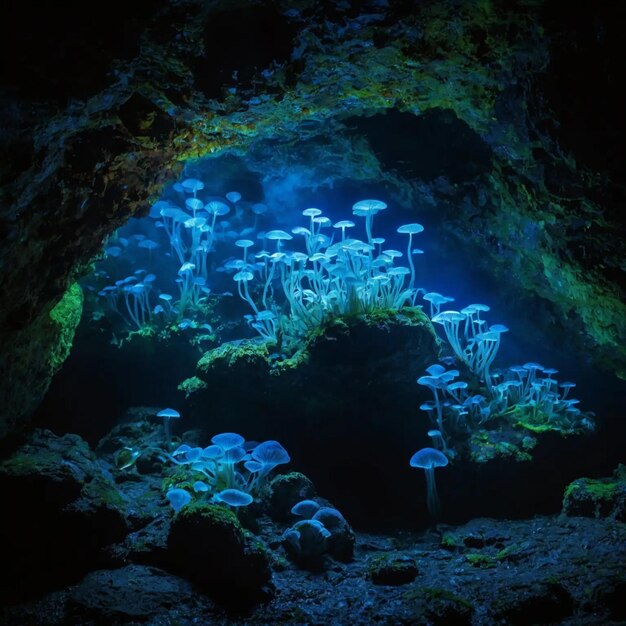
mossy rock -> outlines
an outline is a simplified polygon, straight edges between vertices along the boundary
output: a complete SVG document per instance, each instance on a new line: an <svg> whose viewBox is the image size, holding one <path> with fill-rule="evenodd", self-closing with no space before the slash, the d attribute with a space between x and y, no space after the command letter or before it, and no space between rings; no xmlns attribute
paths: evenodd
<svg viewBox="0 0 626 626"><path fill-rule="evenodd" d="M199 374L203 377L210 376L211 372L217 369L228 368L253 367L261 367L267 364L269 355L268 345L262 341L250 340L244 340L225 343L218 347L208 351L199 361L197 366Z"/></svg>
<svg viewBox="0 0 626 626"><path fill-rule="evenodd" d="M57 436L46 430L34 431L29 441L0 464L0 488L7 504L0 519L0 549L3 554L19 555L5 560L5 580L13 581L0 589L0 600L13 593L13 584L20 585L19 580L29 580L29 593L78 578L96 565L102 549L122 540L129 530L126 514L126 504L115 484L102 469L86 442L76 435ZM9 506L17 502L20 506Z"/></svg>
<svg viewBox="0 0 626 626"><path fill-rule="evenodd" d="M222 506L198 502L188 504L177 513L171 525L167 543L172 562L179 573L196 584L202 589L226 601L244 601L253 598L271 579L270 558L267 550L260 540L244 530L235 514Z"/></svg>
<svg viewBox="0 0 626 626"><path fill-rule="evenodd" d="M51 380L68 357L82 313L83 305L83 293L78 283L72 283L59 300L47 310L41 312L27 329L14 332L7 338L2 340L3 350L15 355L10 368L6 369L0 380L0 439L13 428L19 419L30 417L48 390Z"/></svg>
<svg viewBox="0 0 626 626"><path fill-rule="evenodd" d="M469 626L472 622L474 607L469 601L444 588L432 587L423 587L417 582L405 591L402 595L405 605L419 607L417 613L420 617L420 623L439 624L452 624L460 626Z"/></svg>
<svg viewBox="0 0 626 626"><path fill-rule="evenodd" d="M577 479L568 485L565 491L563 501L563 513L569 516L577 516L601 518L611 517L620 521L626 521L626 466L620 465L614 473L613 477L596 479L586 478Z"/></svg>
<svg viewBox="0 0 626 626"><path fill-rule="evenodd" d="M300 501L313 498L316 494L315 488L313 484L304 474L297 472L290 472L290 473L278 475L271 482L269 488L269 496L268 501L269 513L272 518L277 521L284 521L290 518L291 508Z"/></svg>
<svg viewBox="0 0 626 626"><path fill-rule="evenodd" d="M372 558L368 561L367 568L367 575L375 585L398 586L410 583L418 576L418 569L414 560L408 556L396 554L384 554Z"/></svg>

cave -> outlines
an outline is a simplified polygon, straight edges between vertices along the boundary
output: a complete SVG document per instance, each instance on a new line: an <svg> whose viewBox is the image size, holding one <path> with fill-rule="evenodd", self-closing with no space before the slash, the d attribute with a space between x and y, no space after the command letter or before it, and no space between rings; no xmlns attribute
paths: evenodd
<svg viewBox="0 0 626 626"><path fill-rule="evenodd" d="M7 581L0 586L0 622L10 624L223 622L227 623L619 623L626 540L626 421L626 305L624 301L623 120L619 109L623 13L610 3L576 6L563 21L549 3L453 2L189 2L39 8L11 3L1 39L7 66L0 77L0 198L0 485L6 503L0 529Z"/></svg>

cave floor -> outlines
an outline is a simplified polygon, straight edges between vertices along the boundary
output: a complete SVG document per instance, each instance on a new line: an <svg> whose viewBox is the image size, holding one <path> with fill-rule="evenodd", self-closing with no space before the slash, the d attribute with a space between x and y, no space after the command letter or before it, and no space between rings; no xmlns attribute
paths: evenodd
<svg viewBox="0 0 626 626"><path fill-rule="evenodd" d="M274 567L272 592L267 599L244 611L228 611L194 589L191 583L153 566L130 562L121 568L92 571L78 583L35 600L0 610L0 623L9 625L112 624L188 625L201 624L525 624L545 623L578 624L626 624L626 584L623 577L626 560L626 524L605 519L560 516L515 521L476 519L462 526L438 526L421 534L380 535L357 533L355 557L351 563L334 563L323 572L305 571L280 557Z"/></svg>

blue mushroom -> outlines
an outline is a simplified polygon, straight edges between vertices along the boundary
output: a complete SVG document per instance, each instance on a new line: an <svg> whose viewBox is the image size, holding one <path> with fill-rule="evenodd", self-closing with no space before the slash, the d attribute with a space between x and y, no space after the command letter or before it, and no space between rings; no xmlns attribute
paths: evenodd
<svg viewBox="0 0 626 626"><path fill-rule="evenodd" d="M186 490L178 488L173 488L168 491L166 495L167 498L174 511L177 512L190 502L192 498L190 494Z"/></svg>
<svg viewBox="0 0 626 626"><path fill-rule="evenodd" d="M428 510L432 517L436 519L441 515L441 508L436 488L434 470L437 467L442 467L448 465L448 459L441 451L428 447L420 450L413 455L410 460L410 465L413 467L424 469L426 477L427 489L427 504Z"/></svg>
<svg viewBox="0 0 626 626"><path fill-rule="evenodd" d="M294 505L291 509L291 513L298 516L302 517L306 519L311 519L320 509L320 505L316 502L312 500L303 500Z"/></svg>
<svg viewBox="0 0 626 626"><path fill-rule="evenodd" d="M226 489L215 495L214 500L218 502L223 503L235 508L243 506L247 506L253 502L252 496L238 489Z"/></svg>

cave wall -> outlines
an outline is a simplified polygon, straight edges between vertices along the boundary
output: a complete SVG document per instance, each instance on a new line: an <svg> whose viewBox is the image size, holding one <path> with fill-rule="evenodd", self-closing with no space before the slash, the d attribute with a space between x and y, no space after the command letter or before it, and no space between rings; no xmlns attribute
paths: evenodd
<svg viewBox="0 0 626 626"><path fill-rule="evenodd" d="M553 86L562 77L566 88L582 46L589 46L600 59L612 55L620 24L608 2L595 4L594 27L605 33L605 48L597 49L597 37L585 37L586 20L557 21L547 6L535 0L430 2L340 3L236 2L190 0L186 2L137 3L133 9L116 2L98 8L102 19L94 20L74 2L28 21L29 3L10 5L14 14L4 21L3 51L13 62L0 81L0 112L3 120L0 147L0 419L0 436L29 416L46 389L70 335L45 331L52 309L100 252L105 238L131 216L143 215L164 185L178 177L185 160L227 154L297 150L303 142L317 142L338 166L331 176L381 180L403 192L406 203L437 213L453 245L475 246L477 265L503 278L516 274L515 288L542 301L549 316L569 330L572 340L608 371L624 376L626 369L626 309L623 299L623 237L615 210L625 195L615 168L615 146L605 152L613 159L603 171L601 158L588 162L588 144L577 162L578 138L562 141ZM376 128L366 121L385 115L423 116L432 112L453 124L460 120L483 149L463 158L480 164L458 179L446 167L436 176L415 157L398 158L387 142L377 145ZM578 43L570 64L565 40ZM606 127L624 123L607 115Z"/></svg>

